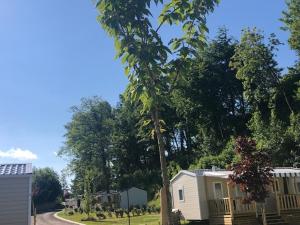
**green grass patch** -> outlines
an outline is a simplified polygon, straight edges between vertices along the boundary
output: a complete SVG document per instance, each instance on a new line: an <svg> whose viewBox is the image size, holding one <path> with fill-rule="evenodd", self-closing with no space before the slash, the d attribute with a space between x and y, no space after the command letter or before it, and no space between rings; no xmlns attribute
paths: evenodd
<svg viewBox="0 0 300 225"><path fill-rule="evenodd" d="M99 221L95 222L87 221L81 221L81 219L88 217L84 214L76 213L73 215L67 215L63 212L58 212L58 216L71 221L77 222L88 225L102 225L100 224L107 225L127 225L128 223L128 218L124 216L124 218L116 218L113 214L112 218L107 217L106 219ZM151 215L146 214L148 215L135 216L130 218L131 220L131 225L159 225L159 222L160 218L159 214L149 214ZM91 215L95 216L95 213Z"/></svg>

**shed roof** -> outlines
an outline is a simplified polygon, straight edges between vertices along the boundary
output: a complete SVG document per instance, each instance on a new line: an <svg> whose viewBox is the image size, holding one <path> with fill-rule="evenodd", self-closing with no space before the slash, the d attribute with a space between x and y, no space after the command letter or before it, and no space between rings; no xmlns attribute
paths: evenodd
<svg viewBox="0 0 300 225"><path fill-rule="evenodd" d="M191 176L200 176L215 177L222 178L226 179L230 177L228 176L234 173L233 172L228 170L217 169L213 170L205 169L198 169L200 170L191 171L187 171L183 170L181 171L171 179L171 182L175 180L181 174L185 174ZM300 169L298 168L274 168L272 172L275 177L300 177Z"/></svg>
<svg viewBox="0 0 300 225"><path fill-rule="evenodd" d="M0 164L0 177L2 176L6 176L23 175L27 175L32 174L32 165L30 164Z"/></svg>
<svg viewBox="0 0 300 225"><path fill-rule="evenodd" d="M194 177L199 176L199 175L194 172L193 172L186 170L182 170L180 171L169 181L172 182L176 179L181 175L183 174Z"/></svg>

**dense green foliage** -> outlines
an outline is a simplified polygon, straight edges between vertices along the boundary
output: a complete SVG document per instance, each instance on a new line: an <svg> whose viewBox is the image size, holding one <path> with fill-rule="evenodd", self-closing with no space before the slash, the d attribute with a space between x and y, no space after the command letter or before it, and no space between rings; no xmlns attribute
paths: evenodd
<svg viewBox="0 0 300 225"><path fill-rule="evenodd" d="M171 203L169 191L169 181L166 158L165 156L166 146L163 133L165 129L163 125L167 124L162 117L162 107L169 102L167 93L172 86L173 80L172 73L181 74L178 66L178 62L182 62L195 54L197 49L204 46L207 29L206 24L206 17L209 12L213 11L214 7L218 0L209 0L205 1L193 0L184 0L180 1L176 0L167 1L161 0L131 0L125 1L103 0L97 0L96 7L99 13L98 20L106 32L114 39L117 57L121 58L130 82L129 89L129 97L131 101L139 100L142 106L141 113L147 113L150 117L154 127L153 132L156 139L159 153L162 181L163 186L166 194L166 207L162 207L162 211L166 213L168 220L165 224L170 224L171 214ZM166 43L162 40L160 28L165 24L182 28L182 35L179 37L172 36ZM157 18L154 18L153 7L158 9L160 4L162 9Z"/></svg>
<svg viewBox="0 0 300 225"><path fill-rule="evenodd" d="M300 56L300 9L300 0L287 0L288 8L288 10L283 13L284 15L282 19L282 20L285 24L284 30L285 29L289 30L291 34L289 40L290 47L296 50L299 56Z"/></svg>
<svg viewBox="0 0 300 225"><path fill-rule="evenodd" d="M97 189L109 190L110 180L109 158L111 154L109 154L112 135L113 117L112 107L107 103L95 97L90 99L83 99L81 105L78 107L73 107L72 110L73 114L72 121L65 126L67 130L65 147L60 152L60 154L68 155L72 157L71 166L72 164L72 170L75 174L74 185L77 186L76 190L83 192L83 186L86 170L90 170L97 171L95 179L96 183L94 188Z"/></svg>
<svg viewBox="0 0 300 225"><path fill-rule="evenodd" d="M284 70L280 69L276 58L277 47L280 43L273 34L268 39L257 29L245 29L239 41L229 36L226 29L220 29L219 34L204 47L199 37L195 39L185 33L185 37L180 40L172 40L172 47L162 44L159 36L152 34L157 30L148 24L149 20L145 15L150 15L148 1L143 1L132 10L127 3L112 5L106 9L103 2L111 4L115 1L99 1L100 20L105 29L115 38L119 57L123 57L130 83L126 90L120 97L120 101L117 108L98 98L84 99L81 105L73 108L73 116L71 121L66 127L66 143L60 154L70 156L70 169L75 175L73 189L83 195L85 174L86 169L94 171L94 178L91 183L91 191L136 186L147 190L153 195L162 185L159 143L154 121L159 118L159 132L162 136L168 168L168 175L172 176L182 169L210 168L211 166L226 167L239 159L234 152L235 138L239 136L250 136L257 144L257 149L270 154L273 166L298 166L300 162L300 84L299 58L294 67ZM299 2L291 0L290 6L283 19L292 36L297 34L295 27L299 17L299 12L295 6ZM171 23L185 21L183 8L178 14L171 3L162 14L162 23ZM132 24L127 35L128 21L122 21L132 11L132 16L139 12L142 6L141 18L147 25ZM140 46L130 41L131 32L138 34L145 31L148 37L139 37ZM155 85L150 85L153 81L147 69L149 64L155 76ZM300 49L298 41L289 41L294 50ZM126 9L123 14L117 14L115 10L122 6ZM108 18L110 14L117 16L117 24ZM159 117L153 118L153 113L158 111ZM192 29L191 25L186 24L185 29ZM189 46L187 55L184 47ZM187 43L192 43L191 47Z"/></svg>
<svg viewBox="0 0 300 225"><path fill-rule="evenodd" d="M57 173L53 170L49 168L39 168L41 169L34 168L33 172L32 181L32 197L35 205L40 205L46 203L52 203L59 199L58 198L62 197L62 193L63 194L61 185L59 181L59 177Z"/></svg>

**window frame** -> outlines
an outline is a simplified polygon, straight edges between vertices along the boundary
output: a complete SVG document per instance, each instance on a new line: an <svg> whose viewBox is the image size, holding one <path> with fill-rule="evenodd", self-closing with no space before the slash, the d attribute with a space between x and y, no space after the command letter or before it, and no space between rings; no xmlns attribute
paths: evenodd
<svg viewBox="0 0 300 225"><path fill-rule="evenodd" d="M177 191L178 193L178 198L179 202L184 202L185 200L184 190L184 186L180 187L179 187ZM182 194L182 199L180 199L180 190Z"/></svg>
<svg viewBox="0 0 300 225"><path fill-rule="evenodd" d="M241 192L240 185L241 184L236 184L234 189L235 191L235 197L240 198L244 198L246 195L246 193L242 191Z"/></svg>
<svg viewBox="0 0 300 225"><path fill-rule="evenodd" d="M236 184L235 187L235 196L239 198L244 196L242 195L244 194L240 189L240 185L238 184Z"/></svg>
<svg viewBox="0 0 300 225"><path fill-rule="evenodd" d="M215 199L220 199L224 198L224 193L223 186L221 181L217 181L219 182L213 182L213 186L214 196ZM216 184L220 184L221 189L221 193L222 197L221 198L217 198L216 188Z"/></svg>

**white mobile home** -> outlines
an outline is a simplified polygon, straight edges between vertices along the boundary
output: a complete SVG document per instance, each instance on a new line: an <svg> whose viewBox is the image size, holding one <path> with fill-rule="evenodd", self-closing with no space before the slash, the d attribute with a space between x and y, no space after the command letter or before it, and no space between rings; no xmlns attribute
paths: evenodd
<svg viewBox="0 0 300 225"><path fill-rule="evenodd" d="M32 171L31 164L0 164L0 224L7 225L31 225L31 179Z"/></svg>
<svg viewBox="0 0 300 225"><path fill-rule="evenodd" d="M254 202L247 204L243 204L243 194L240 190L240 188L229 183L229 176L233 171L219 170L197 170L195 171L180 171L171 181L170 187L171 189L173 209L180 210L183 217L187 220L207 221L212 225L249 225L258 224L256 212L260 210L259 206ZM300 225L300 169L290 168L275 168L273 172L274 178L273 184L270 188L270 194L266 201L266 211L264 215L267 221L276 219L281 224Z"/></svg>
<svg viewBox="0 0 300 225"><path fill-rule="evenodd" d="M127 194L127 190L124 191L120 193L121 197L120 207L123 208L128 208L128 204L129 202L129 207L134 206L132 207L137 206L141 207L147 205L147 192L144 190L135 187L131 187L133 188L128 189L128 194L129 200L128 202Z"/></svg>

